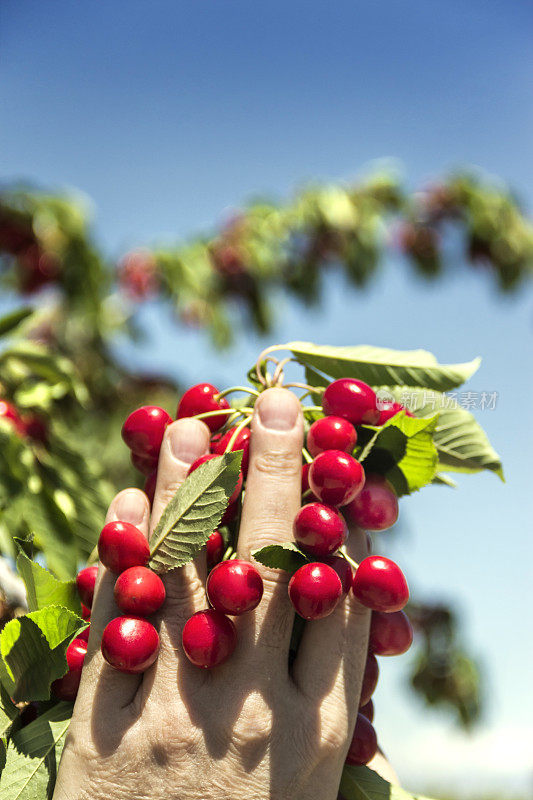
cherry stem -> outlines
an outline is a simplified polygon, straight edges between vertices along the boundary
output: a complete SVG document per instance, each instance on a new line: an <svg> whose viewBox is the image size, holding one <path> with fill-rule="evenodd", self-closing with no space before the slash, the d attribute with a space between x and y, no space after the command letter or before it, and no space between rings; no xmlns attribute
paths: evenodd
<svg viewBox="0 0 533 800"><path fill-rule="evenodd" d="M302 453L307 463L312 463L313 459L313 458L310 454L306 448L302 448Z"/></svg>
<svg viewBox="0 0 533 800"><path fill-rule="evenodd" d="M302 410L304 414L307 413L313 413L318 412L323 413L323 408L320 406L302 406Z"/></svg>
<svg viewBox="0 0 533 800"><path fill-rule="evenodd" d="M231 387L220 392L213 398L216 401L232 393L237 393L235 392L243 393L247 393L255 397L259 397L260 393L256 390L249 387L241 386L234 386L236 387Z"/></svg>
<svg viewBox="0 0 533 800"><path fill-rule="evenodd" d="M228 546L223 556L222 561L225 561L230 559L232 555L233 551L233 547L231 545L229 546Z"/></svg>
<svg viewBox="0 0 533 800"><path fill-rule="evenodd" d="M300 401L306 397L313 394L317 394L321 395L325 391L325 387L312 387L304 383L298 382L290 382L285 384L285 388L301 388L307 391L300 397Z"/></svg>
<svg viewBox="0 0 533 800"><path fill-rule="evenodd" d="M282 345L274 345L265 349L259 356L256 362L255 369L258 380L265 387L269 387L272 385L271 381L271 377L267 371L265 376L261 371L262 361L266 362L271 361L277 365L279 363L277 359L269 358L269 354L277 350L287 349Z"/></svg>
<svg viewBox="0 0 533 800"><path fill-rule="evenodd" d="M358 570L359 564L354 560L346 553L344 549L340 551L342 555L348 562L353 568L354 570Z"/></svg>
<svg viewBox="0 0 533 800"><path fill-rule="evenodd" d="M253 414L254 409L249 407L243 407L241 408L235 408L216 410L217 411L204 412L193 416L192 418L199 419L209 418L218 415L228 415L230 416L234 414L241 415L249 414L249 415Z"/></svg>
<svg viewBox="0 0 533 800"><path fill-rule="evenodd" d="M235 429L231 437L225 450L225 453L231 452L231 451L240 432L246 427L251 424L252 416L247 416Z"/></svg>

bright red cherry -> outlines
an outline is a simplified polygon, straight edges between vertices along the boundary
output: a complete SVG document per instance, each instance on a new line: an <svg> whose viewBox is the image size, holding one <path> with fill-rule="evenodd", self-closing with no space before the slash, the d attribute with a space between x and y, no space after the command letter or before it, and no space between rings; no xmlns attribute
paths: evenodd
<svg viewBox="0 0 533 800"><path fill-rule="evenodd" d="M339 514L335 508L318 503L309 503L301 508L294 519L293 530L295 541L301 548L316 558L322 558L332 554L344 544L347 536L347 527L343 517Z"/></svg>
<svg viewBox="0 0 533 800"><path fill-rule="evenodd" d="M405 577L397 564L388 558L380 556L369 556L360 563L353 581L353 592L357 599L365 606L377 611L392 612L401 610L406 604L409 598L409 591Z"/></svg>
<svg viewBox="0 0 533 800"><path fill-rule="evenodd" d="M135 453L141 456L157 459L161 446L166 428L172 421L170 415L161 408L154 406L144 406L135 410L127 417L122 429L122 437L127 446Z"/></svg>
<svg viewBox="0 0 533 800"><path fill-rule="evenodd" d="M324 558L324 562L336 571L341 581L343 596L347 595L352 587L353 577L353 573L350 565L346 558L339 555L331 555Z"/></svg>
<svg viewBox="0 0 533 800"><path fill-rule="evenodd" d="M76 577L76 585L80 599L84 605L90 609L92 605L96 580L98 571L98 565L92 565L81 570Z"/></svg>
<svg viewBox="0 0 533 800"><path fill-rule="evenodd" d="M323 396L322 405L324 412L327 416L333 415L346 419L354 425L367 424L376 425L379 419L379 412L376 406L376 395L372 388L362 381L350 378L342 378L331 383L326 389Z"/></svg>
<svg viewBox="0 0 533 800"><path fill-rule="evenodd" d="M351 456L341 451L329 450L317 455L310 467L309 474L309 480L310 488L319 500L326 505L341 506L351 502L361 491L365 482L365 474L363 468L359 462Z"/></svg>
<svg viewBox="0 0 533 800"><path fill-rule="evenodd" d="M127 522L115 521L106 524L102 530L98 543L98 549L100 561L113 572L120 573L132 566L145 566L150 556L150 549L146 537L133 525Z"/></svg>
<svg viewBox="0 0 533 800"><path fill-rule="evenodd" d="M291 577L288 587L289 596L293 606L299 615L308 620L320 619L331 614L337 605L342 595L342 584L338 573L331 567L324 563L317 562L306 564L298 569Z"/></svg>
<svg viewBox="0 0 533 800"><path fill-rule="evenodd" d="M400 655L407 651L411 645L413 638L413 630L410 621L403 611L388 613L374 611L372 614L369 639L369 650L377 656L389 656Z"/></svg>
<svg viewBox="0 0 533 800"><path fill-rule="evenodd" d="M365 484L362 490L354 500L349 504L345 510L347 517L360 527L366 530L375 531L381 531L389 528L397 521L399 512L398 499L388 481L380 475L371 474L367 476Z"/></svg>
<svg viewBox="0 0 533 800"><path fill-rule="evenodd" d="M374 705L372 700L369 700L367 703L359 707L359 713L366 717L370 721L368 722L373 722L374 716Z"/></svg>
<svg viewBox="0 0 533 800"><path fill-rule="evenodd" d="M188 471L188 475L195 471L201 465L209 461L220 457L219 455L211 454L205 454L194 461ZM235 489L229 500L229 506L236 502L240 494L243 483L243 477L242 472L240 472Z"/></svg>
<svg viewBox="0 0 533 800"><path fill-rule="evenodd" d="M232 654L236 646L237 640L237 634L235 626L231 620L221 612L213 608L195 613L185 624L182 635L182 643L187 658L195 665L202 668L211 668L220 664Z"/></svg>
<svg viewBox="0 0 533 800"><path fill-rule="evenodd" d="M229 404L225 398L215 399L219 392L217 388L211 384L207 383L201 383L192 387L184 393L179 403L177 411L177 419L194 416L205 413L212 412L219 410L224 411L230 408ZM212 432L214 432L224 425L228 418L228 414L223 413L203 418L203 420Z"/></svg>
<svg viewBox="0 0 533 800"><path fill-rule="evenodd" d="M121 573L117 579L114 589L114 597L116 604L126 615L137 616L147 616L154 613L160 608L165 599L165 589L161 579L154 571L142 566L133 566Z"/></svg>
<svg viewBox="0 0 533 800"><path fill-rule="evenodd" d="M247 476L249 464L249 454L251 438L251 430L247 427L238 432L232 447L232 451L243 450L241 465L241 470L244 476ZM212 454L221 455L225 453L230 441L235 433L236 427L233 427L217 439L213 438L211 445Z"/></svg>
<svg viewBox="0 0 533 800"><path fill-rule="evenodd" d="M207 567L209 571L212 568L221 561L225 550L224 540L219 530L215 530L210 535L206 545L206 551Z"/></svg>
<svg viewBox="0 0 533 800"><path fill-rule="evenodd" d="M329 450L336 450L351 453L357 441L357 434L352 424L347 420L341 417L332 416L328 416L314 422L310 427L307 437L307 449L313 457L324 451Z"/></svg>
<svg viewBox="0 0 533 800"><path fill-rule="evenodd" d="M366 660L362 683L360 698L360 705L366 704L370 699L374 693L377 686L379 675L379 666L376 657L371 653L369 653Z"/></svg>
<svg viewBox="0 0 533 800"><path fill-rule="evenodd" d="M346 760L346 763L350 765L365 765L373 758L377 751L377 735L372 725L365 715L358 713L354 732Z"/></svg>
<svg viewBox="0 0 533 800"><path fill-rule="evenodd" d="M207 594L210 604L217 610L225 614L234 615L240 615L257 607L263 595L263 581L259 572L255 566L248 561L236 559L221 562L213 568L208 577L206 587Z"/></svg>
<svg viewBox="0 0 533 800"><path fill-rule="evenodd" d="M21 416L15 406L10 402L0 399L0 418L10 422L17 433L23 437L26 433L26 428Z"/></svg>
<svg viewBox="0 0 533 800"><path fill-rule="evenodd" d="M144 491L148 498L151 506L153 504L157 482L157 470L154 470L146 479L144 486Z"/></svg>
<svg viewBox="0 0 533 800"><path fill-rule="evenodd" d="M81 602L82 619L86 621L90 621L91 616L91 612L90 608L89 608L82 603Z"/></svg>
<svg viewBox="0 0 533 800"><path fill-rule="evenodd" d="M379 404L379 418L376 424L381 426L382 425L401 411L405 411L405 414L410 417L414 416L411 411L398 402L390 402L386 401Z"/></svg>
<svg viewBox="0 0 533 800"><path fill-rule="evenodd" d="M51 683L51 691L58 699L68 701L74 701L78 692L84 660L87 652L87 643L80 638L76 638L67 646L66 655L68 670L65 675Z"/></svg>
<svg viewBox="0 0 533 800"><path fill-rule="evenodd" d="M150 456L142 456L133 452L131 454L131 461L134 467L140 472L145 475L150 475L155 470L157 470L158 462L158 457L154 458Z"/></svg>
<svg viewBox="0 0 533 800"><path fill-rule="evenodd" d="M158 654L160 642L158 633L152 624L146 620L135 616L121 616L110 621L103 631L101 646L102 655L109 665L122 672L135 674L144 672L153 664Z"/></svg>

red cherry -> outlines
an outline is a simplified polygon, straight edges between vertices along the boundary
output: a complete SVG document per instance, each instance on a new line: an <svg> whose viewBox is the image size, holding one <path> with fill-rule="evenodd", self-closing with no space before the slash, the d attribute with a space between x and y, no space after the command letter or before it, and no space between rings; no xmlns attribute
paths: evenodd
<svg viewBox="0 0 533 800"><path fill-rule="evenodd" d="M188 475L195 471L201 465L209 461L220 457L219 455L211 454L205 454L192 463L188 471ZM242 472L240 472L235 489L229 500L229 506L236 502L240 494L243 483L243 477Z"/></svg>
<svg viewBox="0 0 533 800"><path fill-rule="evenodd" d="M157 468L147 477L144 486L144 491L148 498L151 506L153 504L157 481Z"/></svg>
<svg viewBox="0 0 533 800"><path fill-rule="evenodd" d="M368 475L364 487L357 497L345 509L346 516L358 526L366 530L379 531L389 528L397 521L399 510L397 497L388 481L380 475Z"/></svg>
<svg viewBox="0 0 533 800"><path fill-rule="evenodd" d="M154 406L144 406L135 410L127 417L122 429L122 437L127 446L134 452L145 457L157 458L160 450L166 428L172 421L170 415L161 408Z"/></svg>
<svg viewBox="0 0 533 800"><path fill-rule="evenodd" d="M354 732L346 760L346 763L350 765L365 765L373 758L377 751L377 735L372 725L365 715L358 713Z"/></svg>
<svg viewBox="0 0 533 800"><path fill-rule="evenodd" d="M238 500L229 504L224 513L221 520L220 524L221 526L230 525L234 521L237 516L239 508L239 504Z"/></svg>
<svg viewBox="0 0 533 800"><path fill-rule="evenodd" d="M410 622L404 611L399 611L388 613L377 611L372 611L369 641L369 650L379 656L389 656L400 655L407 651L411 645L413 638L413 630Z"/></svg>
<svg viewBox="0 0 533 800"><path fill-rule="evenodd" d="M409 591L405 577L396 563L386 557L376 556L369 556L360 563L353 581L353 591L358 601L367 607L377 611L392 612L401 610L406 604L409 598Z"/></svg>
<svg viewBox="0 0 533 800"><path fill-rule="evenodd" d="M11 403L4 400L0 400L0 418L10 422L17 433L23 437L26 433L26 428L21 416L15 406Z"/></svg>
<svg viewBox="0 0 533 800"><path fill-rule="evenodd" d="M137 616L147 616L154 613L160 608L165 599L165 590L162 580L155 572L142 566L133 566L121 573L117 579L114 589L114 597L116 604L126 615Z"/></svg>
<svg viewBox="0 0 533 800"><path fill-rule="evenodd" d="M224 553L225 546L223 537L219 530L215 530L210 535L206 545L206 551L207 567L209 571L212 568L221 561Z"/></svg>
<svg viewBox="0 0 533 800"><path fill-rule="evenodd" d="M360 380L348 378L342 378L331 383L326 389L323 396L322 405L324 412L327 416L333 415L346 419L354 425L367 424L376 425L379 418L379 412L376 406L376 395L372 388L367 384Z"/></svg>
<svg viewBox="0 0 533 800"><path fill-rule="evenodd" d="M177 419L220 410L226 410L230 408L229 404L225 398L215 400L215 397L219 394L219 390L211 384L207 383L201 383L192 387L184 393L179 403L177 411ZM212 432L217 431L227 421L229 414L222 414L204 418L203 420Z"/></svg>
<svg viewBox="0 0 533 800"><path fill-rule="evenodd" d="M86 606L82 603L81 602L82 619L86 621L90 621L91 615L91 610Z"/></svg>
<svg viewBox="0 0 533 800"><path fill-rule="evenodd" d="M316 558L322 558L332 554L344 544L347 536L347 527L343 517L339 514L335 508L318 503L309 503L301 508L294 519L293 530L295 540L301 548Z"/></svg>
<svg viewBox="0 0 533 800"><path fill-rule="evenodd" d="M42 418L36 415L31 415L24 420L25 431L28 436L35 441L41 442L42 444L46 444L48 440L48 426L46 421Z"/></svg>
<svg viewBox="0 0 533 800"><path fill-rule="evenodd" d="M343 596L347 595L352 587L353 573L350 565L346 558L339 555L331 555L324 558L324 562L336 571L341 581Z"/></svg>
<svg viewBox="0 0 533 800"><path fill-rule="evenodd" d="M379 675L379 666L376 657L371 653L369 653L366 660L360 696L360 705L366 704L370 699L374 693L377 686Z"/></svg>
<svg viewBox="0 0 533 800"><path fill-rule="evenodd" d="M372 700L369 700L367 703L359 707L359 713L366 717L370 721L368 722L373 722L374 716L374 705Z"/></svg>
<svg viewBox="0 0 533 800"><path fill-rule="evenodd" d="M90 609L92 605L96 580L98 571L98 565L92 565L81 570L76 577L76 584L79 596L83 604Z"/></svg>
<svg viewBox="0 0 533 800"><path fill-rule="evenodd" d="M243 560L234 559L227 561L223 561L213 568L208 577L206 587L207 594L210 604L217 610L225 614L234 615L240 615L256 608L263 596L263 583L260 573L251 563Z"/></svg>
<svg viewBox="0 0 533 800"><path fill-rule="evenodd" d="M52 682L51 687L51 691L58 699L68 701L74 701L76 697L81 679L81 675L84 661L87 650L87 643L80 638L76 638L67 646L66 655L68 670L64 676Z"/></svg>
<svg viewBox="0 0 533 800"><path fill-rule="evenodd" d="M110 621L103 631L101 646L102 655L109 665L122 672L134 674L145 672L154 662L159 650L159 636L153 625L145 619L133 616L121 616Z"/></svg>
<svg viewBox="0 0 533 800"><path fill-rule="evenodd" d="M113 572L120 573L132 566L145 566L150 556L150 550L147 539L136 527L129 523L120 521L115 521L106 524L102 530L98 543L98 549L100 561Z"/></svg>
<svg viewBox="0 0 533 800"><path fill-rule="evenodd" d="M331 614L337 605L342 595L342 585L340 577L334 569L325 563L316 562L307 564L298 569L292 576L289 582L288 589L290 600L297 613L305 619L311 620L323 618Z"/></svg>
<svg viewBox="0 0 533 800"><path fill-rule="evenodd" d="M302 466L301 481L301 491L303 495L310 488L309 483L309 474L310 464L305 462Z"/></svg>
<svg viewBox="0 0 533 800"><path fill-rule="evenodd" d="M77 638L87 643L89 638L90 632L90 623L82 632L77 635Z"/></svg>
<svg viewBox="0 0 533 800"><path fill-rule="evenodd" d="M357 434L352 424L347 420L341 417L332 416L328 416L314 422L311 426L307 435L307 449L313 457L324 451L329 450L336 450L351 453L357 441Z"/></svg>
<svg viewBox="0 0 533 800"><path fill-rule="evenodd" d="M401 404L396 402L390 402L386 401L379 404L379 418L376 424L381 426L382 425L401 411L404 411L407 416L412 417L414 416L410 410L406 408Z"/></svg>
<svg viewBox="0 0 533 800"><path fill-rule="evenodd" d="M251 438L251 432L249 428L243 428L238 434L232 446L232 451L243 450L241 465L241 470L244 476L247 476L249 464L249 453ZM212 439L211 450L213 454L221 455L225 453L229 443L237 427L233 427L221 436Z"/></svg>
<svg viewBox="0 0 533 800"><path fill-rule="evenodd" d="M237 640L237 634L235 626L231 620L221 612L213 608L195 613L185 624L182 635L182 643L187 658L198 667L211 668L220 664L232 654L236 646Z"/></svg>
<svg viewBox="0 0 533 800"><path fill-rule="evenodd" d="M150 475L153 471L157 470L158 462L158 457L154 458L150 456L145 456L132 452L131 455L131 461L134 467L140 472L145 475Z"/></svg>
<svg viewBox="0 0 533 800"><path fill-rule="evenodd" d="M365 474L363 468L359 462L351 456L341 451L329 450L317 455L310 467L309 474L310 488L320 501L326 505L341 506L351 502L361 491L365 482Z"/></svg>

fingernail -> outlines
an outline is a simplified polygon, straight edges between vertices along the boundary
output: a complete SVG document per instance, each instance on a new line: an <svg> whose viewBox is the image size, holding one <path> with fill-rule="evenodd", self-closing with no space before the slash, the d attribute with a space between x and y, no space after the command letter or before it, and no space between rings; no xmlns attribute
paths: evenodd
<svg viewBox="0 0 533 800"><path fill-rule="evenodd" d="M273 430L290 430L296 425L299 415L300 406L297 397L287 390L279 388L272 388L265 391L256 402L260 421L265 428Z"/></svg>
<svg viewBox="0 0 533 800"><path fill-rule="evenodd" d="M146 502L139 491L134 489L123 491L118 498L115 511L118 519L121 521L128 522L134 525L140 524L143 520L146 509Z"/></svg>
<svg viewBox="0 0 533 800"><path fill-rule="evenodd" d="M184 418L178 421L169 426L167 434L169 438L170 448L172 455L177 459L186 464L192 464L197 458L209 451L209 433L207 427L196 420Z"/></svg>

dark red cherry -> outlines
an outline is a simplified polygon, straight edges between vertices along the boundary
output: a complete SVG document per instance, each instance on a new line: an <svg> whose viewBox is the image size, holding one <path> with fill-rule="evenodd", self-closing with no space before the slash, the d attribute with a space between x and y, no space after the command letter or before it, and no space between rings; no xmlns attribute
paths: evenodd
<svg viewBox="0 0 533 800"><path fill-rule="evenodd" d="M237 641L237 634L235 626L231 620L221 612L213 609L196 612L185 624L182 635L183 648L188 659L195 665L205 669L214 667L224 662L234 651Z"/></svg>
<svg viewBox="0 0 533 800"><path fill-rule="evenodd" d="M328 450L316 456L310 467L309 474L309 482L311 490L323 504L335 506L341 506L351 502L361 491L365 482L365 474L362 466L356 459L344 452L332 450Z"/></svg>
<svg viewBox="0 0 533 800"><path fill-rule="evenodd" d="M377 751L377 735L372 725L365 715L358 713L354 732L346 760L346 763L350 765L365 765L373 758Z"/></svg>
<svg viewBox="0 0 533 800"><path fill-rule="evenodd" d="M413 638L413 630L410 621L403 611L388 613L372 611L369 639L369 650L377 656L391 656L400 655L407 651L411 645Z"/></svg>
<svg viewBox="0 0 533 800"><path fill-rule="evenodd" d="M348 504L344 510L345 516L358 526L368 531L381 531L389 528L397 521L399 512L398 499L391 486L386 479L379 475L369 474L366 479L365 485L353 501Z"/></svg>

